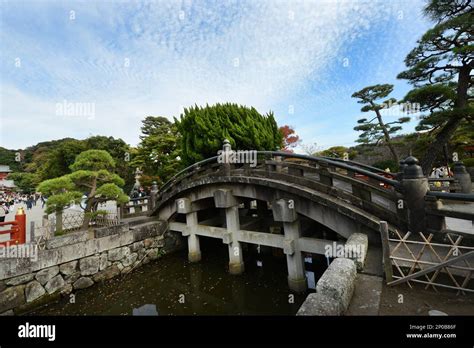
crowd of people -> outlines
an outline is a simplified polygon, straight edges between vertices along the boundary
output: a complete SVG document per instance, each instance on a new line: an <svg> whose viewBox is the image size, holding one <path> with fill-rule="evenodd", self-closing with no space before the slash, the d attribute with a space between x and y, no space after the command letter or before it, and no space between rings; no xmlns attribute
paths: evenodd
<svg viewBox="0 0 474 348"><path fill-rule="evenodd" d="M42 210L46 204L47 198L39 193L35 193L29 194L14 192L0 192L0 222L4 222L6 216L18 206L22 206L27 210L31 210L35 206L41 204ZM147 193L143 187L134 188L129 197L137 199L147 196ZM78 206L72 206L78 209L80 205L80 207L84 208L86 204L85 203L88 195L84 195L81 202ZM99 205L106 208L107 202L103 202ZM136 200L134 203L137 204Z"/></svg>
<svg viewBox="0 0 474 348"><path fill-rule="evenodd" d="M14 207L18 205L26 207L27 211L31 209L38 204L42 204L41 205L43 209L46 201L42 195L38 193L28 194L12 192L5 192L0 194L0 222L4 222L5 218Z"/></svg>
<svg viewBox="0 0 474 348"><path fill-rule="evenodd" d="M435 167L433 168L431 173L430 174L430 178L445 178L452 177L453 175L451 171L448 167L444 166L440 166L442 167Z"/></svg>

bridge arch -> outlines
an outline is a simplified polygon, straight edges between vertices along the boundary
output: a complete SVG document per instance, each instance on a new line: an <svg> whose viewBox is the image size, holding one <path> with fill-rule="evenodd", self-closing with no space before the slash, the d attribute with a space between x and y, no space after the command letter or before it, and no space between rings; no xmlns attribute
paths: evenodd
<svg viewBox="0 0 474 348"><path fill-rule="evenodd" d="M242 243L248 243L281 248L287 257L288 281L290 289L299 292L306 290L306 282L303 258L303 253L307 252L319 254L325 254L334 243L341 244L333 240L303 237L301 231L300 215L305 216L336 231L348 241L352 235L360 235L361 230L370 231L364 228L371 224L377 226L377 221L356 210L356 213L348 207L340 207L338 211L330 207L332 199L323 195L316 196L319 202L312 201L309 196L303 199L300 192L301 188L293 186L289 187L279 182L273 183L259 179L242 178L236 179L215 177L211 179L195 180L176 189L176 193L156 210L160 220L168 221L170 230L180 232L188 239L188 257L191 262L201 261L201 254L199 238L203 236L222 239L223 243L228 245L229 253L229 272L237 275L244 271ZM244 229L240 222L239 208L244 199L258 200L260 202L270 203L273 220L282 224L284 234L274 234ZM225 227L206 226L198 222L198 212L209 207L209 202L213 200L215 208L225 209ZM176 213L186 215L186 223L172 221Z"/></svg>
<svg viewBox="0 0 474 348"><path fill-rule="evenodd" d="M378 241L379 219L357 207L352 206L346 202L338 202L334 197L320 192L312 192L301 186L262 178L222 177L211 177L213 178L198 179L176 188L176 193L171 197L154 212L161 220L168 221L177 211L176 199L187 198L195 207L196 211L200 209L199 201L214 197L214 192L221 189L230 190L235 197L263 201L271 204L280 199L284 199L294 202L294 208L297 213L321 224L347 239L354 233L362 233L367 234L370 240L376 242Z"/></svg>

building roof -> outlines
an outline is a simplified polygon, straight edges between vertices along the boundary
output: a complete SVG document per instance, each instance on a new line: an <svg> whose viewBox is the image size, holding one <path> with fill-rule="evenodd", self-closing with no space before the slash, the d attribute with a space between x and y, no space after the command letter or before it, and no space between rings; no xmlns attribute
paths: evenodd
<svg viewBox="0 0 474 348"><path fill-rule="evenodd" d="M14 188L17 186L15 185L13 180L0 180L0 188Z"/></svg>
<svg viewBox="0 0 474 348"><path fill-rule="evenodd" d="M8 173L11 172L10 167L7 165L0 165L0 172L4 173Z"/></svg>

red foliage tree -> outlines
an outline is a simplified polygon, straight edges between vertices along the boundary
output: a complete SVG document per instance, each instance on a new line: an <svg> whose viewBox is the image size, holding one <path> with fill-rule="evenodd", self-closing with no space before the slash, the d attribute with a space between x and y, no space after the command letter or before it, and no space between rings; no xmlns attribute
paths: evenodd
<svg viewBox="0 0 474 348"><path fill-rule="evenodd" d="M286 152L293 152L293 148L297 146L300 142L300 138L292 127L288 125L285 125L279 128L279 130L283 137L283 146L282 150Z"/></svg>

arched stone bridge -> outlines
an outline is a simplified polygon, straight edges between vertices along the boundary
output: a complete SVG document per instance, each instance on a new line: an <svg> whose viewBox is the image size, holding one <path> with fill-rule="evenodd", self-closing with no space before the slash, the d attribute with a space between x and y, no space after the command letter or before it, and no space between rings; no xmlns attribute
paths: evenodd
<svg viewBox="0 0 474 348"><path fill-rule="evenodd" d="M201 236L221 239L229 247L229 271L233 274L239 274L244 271L242 243L246 243L281 248L287 257L289 287L295 291L304 291L306 285L302 252L325 254L327 245L351 243L351 236L367 236L369 243L380 243L380 221L387 221L390 231L426 231L441 231L446 228L444 219L450 216L472 219L473 213L454 212L443 208L440 198L455 200L473 200L473 196L468 194L430 192L427 181L413 156L406 159L402 174L392 174L363 164L335 159L269 151L259 151L250 155L256 155L254 163L222 163L222 159L233 152L229 143L224 142L223 155L210 158L192 165L176 175L159 190L152 192L152 215L168 223L169 230L179 232L188 239L189 261L194 262L201 260L199 240ZM467 183L462 169L457 176L458 184Z"/></svg>

